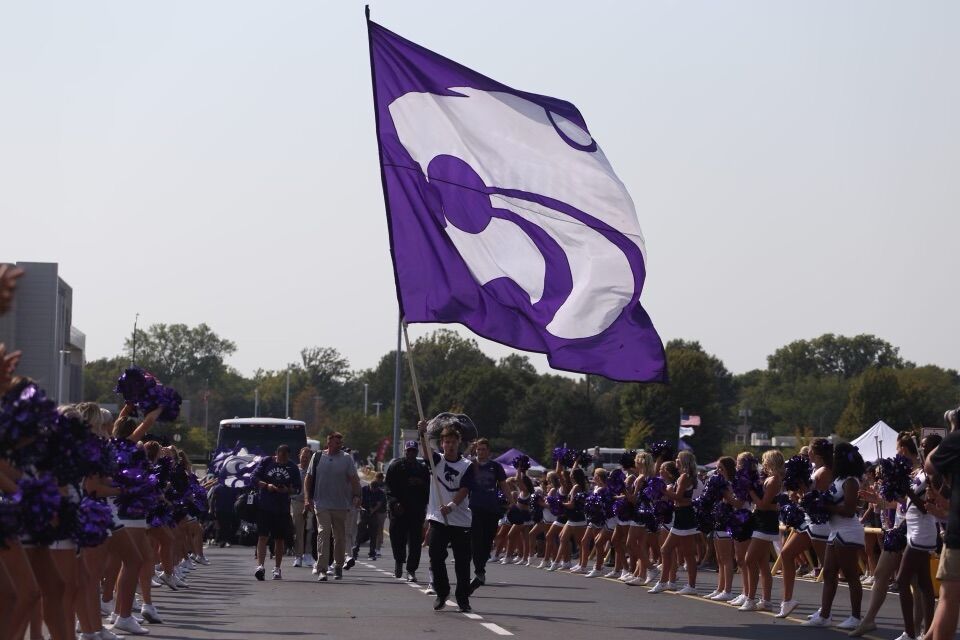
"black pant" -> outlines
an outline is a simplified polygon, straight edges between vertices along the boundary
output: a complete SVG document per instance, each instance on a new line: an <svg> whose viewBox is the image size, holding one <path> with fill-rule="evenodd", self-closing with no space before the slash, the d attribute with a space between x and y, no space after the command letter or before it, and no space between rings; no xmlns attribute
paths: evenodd
<svg viewBox="0 0 960 640"><path fill-rule="evenodd" d="M479 575L485 574L485 568L489 558L501 516L500 512L489 512L473 508L471 533L472 539L472 556L475 573Z"/></svg>
<svg viewBox="0 0 960 640"><path fill-rule="evenodd" d="M393 555L396 562L405 563L407 571L414 572L418 569L420 562L423 537L423 527L425 520L425 512L409 513L397 516L391 515L390 520L389 533Z"/></svg>
<svg viewBox="0 0 960 640"><path fill-rule="evenodd" d="M429 553L434 589L438 597L446 598L450 592L450 585L445 561L447 557L447 545L451 546L453 551L456 578L457 582L455 595L458 602L468 602L470 590L471 528L446 525L435 521L431 521Z"/></svg>
<svg viewBox="0 0 960 640"><path fill-rule="evenodd" d="M236 518L233 512L226 511L216 513L217 528L216 526L216 542L220 544L231 544L235 543L237 524Z"/></svg>

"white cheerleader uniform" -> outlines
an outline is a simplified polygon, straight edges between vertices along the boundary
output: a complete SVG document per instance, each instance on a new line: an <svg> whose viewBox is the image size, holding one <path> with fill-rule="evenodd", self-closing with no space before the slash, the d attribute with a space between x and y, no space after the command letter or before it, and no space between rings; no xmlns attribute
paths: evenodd
<svg viewBox="0 0 960 640"><path fill-rule="evenodd" d="M905 519L907 527L907 547L930 552L936 550L937 538L937 518L931 514L922 512L911 499L906 510ZM926 474L921 470L916 473L911 482L912 490L918 501L922 500L927 488L928 480Z"/></svg>
<svg viewBox="0 0 960 640"><path fill-rule="evenodd" d="M832 514L829 523L830 533L827 542L847 546L865 546L865 536L863 526L855 515L849 517ZM859 489L859 481L855 478L836 478L828 491L828 499L835 505L842 503L844 498L843 484L849 479L855 480Z"/></svg>

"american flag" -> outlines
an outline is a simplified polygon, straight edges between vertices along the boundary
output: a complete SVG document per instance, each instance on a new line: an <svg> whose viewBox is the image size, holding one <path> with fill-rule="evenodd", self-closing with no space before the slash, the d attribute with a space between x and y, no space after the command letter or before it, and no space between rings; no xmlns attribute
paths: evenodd
<svg viewBox="0 0 960 640"><path fill-rule="evenodd" d="M701 422L700 416L696 415L681 415L680 426L686 426L695 427L700 426Z"/></svg>

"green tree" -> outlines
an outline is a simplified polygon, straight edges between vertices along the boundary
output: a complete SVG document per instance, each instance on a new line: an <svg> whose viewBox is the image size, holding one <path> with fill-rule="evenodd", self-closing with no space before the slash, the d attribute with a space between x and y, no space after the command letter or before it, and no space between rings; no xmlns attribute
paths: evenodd
<svg viewBox="0 0 960 640"><path fill-rule="evenodd" d="M882 420L895 427L900 424L904 403L897 375L893 370L885 368L873 368L867 370L853 382L848 402L837 425L837 434L847 439L855 437L877 421Z"/></svg>
<svg viewBox="0 0 960 640"><path fill-rule="evenodd" d="M226 371L225 358L236 352L236 345L231 341L220 337L205 323L192 327L182 324L161 324L152 325L145 330L138 329L135 335L137 351L136 363L155 374L163 383L178 384L189 390L198 389L206 380L214 380ZM125 342L125 353L132 359L134 342L129 337Z"/></svg>
<svg viewBox="0 0 960 640"><path fill-rule="evenodd" d="M632 425L628 429L623 442L623 447L627 449L638 449L643 447L646 443L651 442L654 431L653 425L643 419L639 419Z"/></svg>
<svg viewBox="0 0 960 640"><path fill-rule="evenodd" d="M110 403L119 402L120 398L114 391L118 377L129 364L129 360L118 356L110 358L102 358L88 362L84 365L84 396L86 400L101 403Z"/></svg>
<svg viewBox="0 0 960 640"><path fill-rule="evenodd" d="M808 376L836 376L847 379L853 378L871 367L887 367L900 368L910 365L899 356L899 349L887 342L873 335L863 334L852 337L840 336L828 333L811 340L798 340L780 348L768 357L768 369L776 376L785 381L793 381Z"/></svg>

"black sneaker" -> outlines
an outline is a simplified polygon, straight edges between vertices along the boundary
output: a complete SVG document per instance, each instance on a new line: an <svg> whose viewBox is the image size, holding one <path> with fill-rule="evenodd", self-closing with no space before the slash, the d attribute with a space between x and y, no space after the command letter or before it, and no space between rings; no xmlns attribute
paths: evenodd
<svg viewBox="0 0 960 640"><path fill-rule="evenodd" d="M340 566L335 568L334 576L334 580L341 580L343 577L343 570Z"/></svg>
<svg viewBox="0 0 960 640"><path fill-rule="evenodd" d="M478 577L474 577L469 586L471 596L479 587L483 585L483 581Z"/></svg>
<svg viewBox="0 0 960 640"><path fill-rule="evenodd" d="M348 559L347 560L343 568L347 570L349 570L354 566L356 562L355 558L352 557Z"/></svg>
<svg viewBox="0 0 960 640"><path fill-rule="evenodd" d="M265 570L263 566L261 565L262 566L258 566L254 574L256 579L260 581L263 581L265 577Z"/></svg>
<svg viewBox="0 0 960 640"><path fill-rule="evenodd" d="M417 583L418 581L415 572L411 571L407 573L406 581L412 583Z"/></svg>
<svg viewBox="0 0 960 640"><path fill-rule="evenodd" d="M401 562L396 562L395 565L395 573L394 571L395 578L399 579L402 577L403 569L403 563Z"/></svg>
<svg viewBox="0 0 960 640"><path fill-rule="evenodd" d="M446 598L438 595L434 602L433 608L437 611L441 610L445 607L446 603Z"/></svg>
<svg viewBox="0 0 960 640"><path fill-rule="evenodd" d="M471 613L472 609L467 599L459 600L457 601L459 610L462 613Z"/></svg>

